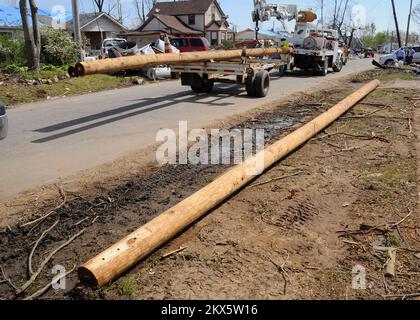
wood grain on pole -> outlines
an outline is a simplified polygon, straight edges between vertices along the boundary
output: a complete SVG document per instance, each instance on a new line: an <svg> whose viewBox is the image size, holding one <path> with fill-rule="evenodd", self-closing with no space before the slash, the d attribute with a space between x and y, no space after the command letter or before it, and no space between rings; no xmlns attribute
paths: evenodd
<svg viewBox="0 0 420 320"><path fill-rule="evenodd" d="M82 282L95 286L101 286L111 281L170 240L206 213L235 192L253 180L255 176L249 175L248 169L252 167L252 162L246 161L228 171L208 185L138 229L79 268L79 277ZM379 86L380 82L376 80L367 84L340 102L329 110L302 127L268 147L252 159L255 159L263 154L264 158L264 168L267 169L316 135L331 124Z"/></svg>
<svg viewBox="0 0 420 320"><path fill-rule="evenodd" d="M96 74L103 74L119 72L129 70L133 70L162 65L172 65L186 63L214 61L228 61L234 59L240 58L244 55L248 57L271 56L282 54L288 54L292 52L291 48L262 48L258 49L236 50L223 50L195 52L158 54L154 55L140 55L110 59L106 59L86 62L81 62L76 64L75 68L78 76L82 76Z"/></svg>

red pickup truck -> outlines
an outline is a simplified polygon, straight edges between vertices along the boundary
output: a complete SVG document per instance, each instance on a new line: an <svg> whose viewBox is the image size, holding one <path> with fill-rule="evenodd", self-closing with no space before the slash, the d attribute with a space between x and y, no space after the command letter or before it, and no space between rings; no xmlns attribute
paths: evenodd
<svg viewBox="0 0 420 320"><path fill-rule="evenodd" d="M179 37L175 38L172 38L170 41L172 45L182 52L206 51L210 50L210 44L206 38L202 37Z"/></svg>

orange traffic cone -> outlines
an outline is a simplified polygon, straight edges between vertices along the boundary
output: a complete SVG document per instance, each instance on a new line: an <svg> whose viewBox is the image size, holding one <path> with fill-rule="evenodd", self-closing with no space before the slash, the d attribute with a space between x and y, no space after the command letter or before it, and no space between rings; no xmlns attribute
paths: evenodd
<svg viewBox="0 0 420 320"><path fill-rule="evenodd" d="M164 37L165 45L165 53L173 53L172 46L170 42L169 37L167 35Z"/></svg>

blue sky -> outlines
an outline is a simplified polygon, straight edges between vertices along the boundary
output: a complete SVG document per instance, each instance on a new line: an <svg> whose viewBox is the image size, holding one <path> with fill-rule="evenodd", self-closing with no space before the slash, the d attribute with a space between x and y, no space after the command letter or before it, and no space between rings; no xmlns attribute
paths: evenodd
<svg viewBox="0 0 420 320"><path fill-rule="evenodd" d="M353 5L362 5L366 8L367 16L367 22L374 22L377 26L379 30L394 30L395 28L392 16L391 0L353 0ZM238 26L238 30L253 26L250 15L253 7L253 0L219 0L227 15L229 15L231 22ZM399 19L401 29L405 30L409 11L409 0L396 0L397 8L397 12ZM310 8L319 12L319 0L270 0L267 2L276 3L283 3L296 4L301 8ZM44 9L50 10L56 5L63 5L69 11L71 11L71 0L37 0L38 6ZM123 0L125 23L131 27L135 25L133 2L132 0ZM92 0L79 0L81 11L87 12L92 11ZM420 25L413 23L412 27L412 31L420 32ZM4 4L17 3L17 0L0 0ZM273 22L264 24L266 28L272 27ZM323 0L326 4L334 2L332 0ZM325 15L328 16L330 12L327 7ZM414 3L420 2L420 0L414 0ZM282 26L276 22L276 26Z"/></svg>

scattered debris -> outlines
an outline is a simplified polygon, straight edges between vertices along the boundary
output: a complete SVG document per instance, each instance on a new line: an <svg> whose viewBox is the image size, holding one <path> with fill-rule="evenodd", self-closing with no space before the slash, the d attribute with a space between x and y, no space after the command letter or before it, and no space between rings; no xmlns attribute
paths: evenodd
<svg viewBox="0 0 420 320"><path fill-rule="evenodd" d="M180 248L175 250L163 255L160 259L163 260L173 255L183 251L189 247L182 247Z"/></svg>
<svg viewBox="0 0 420 320"><path fill-rule="evenodd" d="M292 177L297 176L303 174L303 172L301 171L294 173L271 179L260 183L256 183L249 186L246 188L251 188L264 185L273 182L286 179Z"/></svg>

